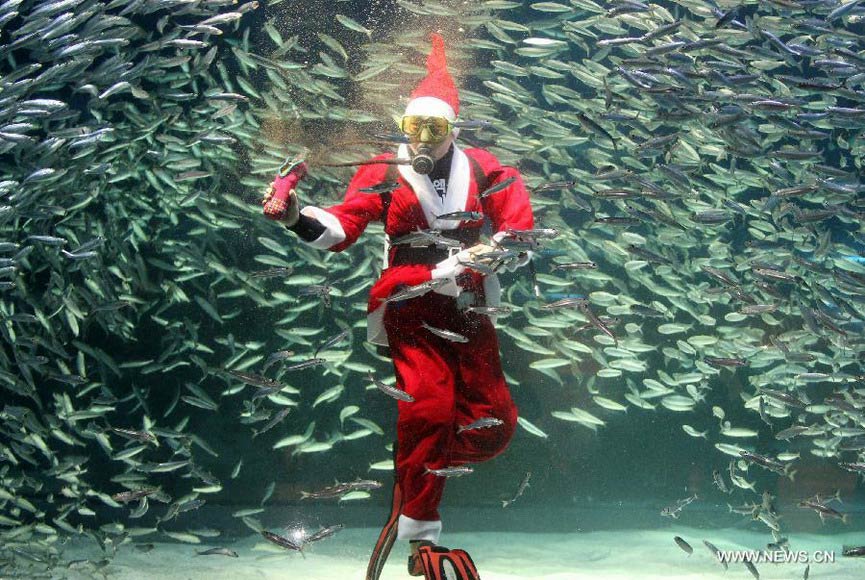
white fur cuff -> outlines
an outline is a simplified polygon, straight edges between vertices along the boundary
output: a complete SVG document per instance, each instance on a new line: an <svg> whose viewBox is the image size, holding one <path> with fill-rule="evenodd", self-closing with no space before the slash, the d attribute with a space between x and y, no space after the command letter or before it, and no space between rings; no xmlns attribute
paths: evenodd
<svg viewBox="0 0 865 580"><path fill-rule="evenodd" d="M425 540L437 543L439 539L442 527L441 521L430 521L416 520L404 515L400 515L398 522L398 533L397 538L401 540Z"/></svg>
<svg viewBox="0 0 865 580"><path fill-rule="evenodd" d="M317 239L307 243L318 249L328 249L333 246L346 240L346 235L339 220L332 214L320 208L313 206L306 206L299 212L308 217L314 218L323 225L326 229Z"/></svg>

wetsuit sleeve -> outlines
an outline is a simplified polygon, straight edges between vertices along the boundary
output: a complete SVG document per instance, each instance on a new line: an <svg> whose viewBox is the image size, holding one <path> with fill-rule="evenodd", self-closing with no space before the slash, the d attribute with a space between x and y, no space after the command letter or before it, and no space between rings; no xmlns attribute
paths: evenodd
<svg viewBox="0 0 865 580"><path fill-rule="evenodd" d="M301 213L297 222L293 226L286 228L295 233L304 241L309 243L321 237L326 229L318 220Z"/></svg>
<svg viewBox="0 0 865 580"><path fill-rule="evenodd" d="M311 246L336 252L342 251L357 241L369 222L381 219L383 207L381 195L364 193L358 190L377 185L384 181L387 165L381 164L374 164L361 167L350 182L344 199L342 203L326 208L307 206L302 209L300 219L293 230Z"/></svg>

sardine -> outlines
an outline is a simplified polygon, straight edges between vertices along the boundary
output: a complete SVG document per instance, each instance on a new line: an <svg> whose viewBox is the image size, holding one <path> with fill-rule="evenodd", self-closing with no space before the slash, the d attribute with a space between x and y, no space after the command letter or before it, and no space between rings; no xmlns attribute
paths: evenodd
<svg viewBox="0 0 865 580"><path fill-rule="evenodd" d="M477 195L478 199L484 199L507 188L516 181L516 177L511 177L504 180L493 185Z"/></svg>
<svg viewBox="0 0 865 580"><path fill-rule="evenodd" d="M428 467L425 468L425 473L434 475L440 477L457 477L472 473L474 469L468 466L456 466L454 467L447 467L439 469L431 469Z"/></svg>
<svg viewBox="0 0 865 580"><path fill-rule="evenodd" d="M301 499L305 499L309 498L316 499L323 499L338 498L347 494L353 491L369 491L381 488L382 484L380 482L372 480L356 480L356 481L344 483L339 483L314 492L301 492Z"/></svg>
<svg viewBox="0 0 865 580"><path fill-rule="evenodd" d="M515 502L518 498L522 496L525 491L529 486L529 482L531 477L531 472L527 472L519 485L517 490L514 496L509 500L502 500L502 507L506 508Z"/></svg>
<svg viewBox="0 0 865 580"><path fill-rule="evenodd" d="M238 558L238 553L230 549L222 547L216 547L218 548L213 548L203 551L196 552L196 555L202 556L209 555L220 555L229 557Z"/></svg>
<svg viewBox="0 0 865 580"><path fill-rule="evenodd" d="M502 425L504 422L500 419L493 417L482 417L469 424L457 426L457 435L468 430L482 429Z"/></svg>
<svg viewBox="0 0 865 580"><path fill-rule="evenodd" d="M431 326L425 322L421 322L421 326L437 336L451 342L464 343L468 343L469 339L462 335L452 331Z"/></svg>
<svg viewBox="0 0 865 580"><path fill-rule="evenodd" d="M400 187L400 182L384 182L377 185L359 189L359 193L376 194L394 191Z"/></svg>
<svg viewBox="0 0 865 580"><path fill-rule="evenodd" d="M325 539L332 536L345 526L338 524L337 525L326 527L316 532L305 538L304 543L308 544Z"/></svg>
<svg viewBox="0 0 865 580"><path fill-rule="evenodd" d="M301 552L304 546L303 543L297 543L290 539L265 530L263 530L259 533L268 541L286 549Z"/></svg>
<svg viewBox="0 0 865 580"><path fill-rule="evenodd" d="M414 397L402 390L396 387L388 385L385 383L375 378L372 373L368 373L369 380L381 391L391 397L401 401L410 403L415 401Z"/></svg>
<svg viewBox="0 0 865 580"><path fill-rule="evenodd" d="M693 552L693 548L683 539L679 536L674 536L674 540L677 545L690 556Z"/></svg>
<svg viewBox="0 0 865 580"><path fill-rule="evenodd" d="M483 214L481 212L473 211L455 211L450 213L442 214L435 217L439 220L450 220L473 221L478 221L484 218Z"/></svg>
<svg viewBox="0 0 865 580"><path fill-rule="evenodd" d="M401 301L421 296L448 283L448 279L434 279L432 280L398 290L383 300L383 302L390 303Z"/></svg>

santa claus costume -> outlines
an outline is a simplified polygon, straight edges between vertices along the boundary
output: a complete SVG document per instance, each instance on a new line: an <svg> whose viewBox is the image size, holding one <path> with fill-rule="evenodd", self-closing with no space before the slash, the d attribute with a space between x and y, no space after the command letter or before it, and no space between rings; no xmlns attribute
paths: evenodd
<svg viewBox="0 0 865 580"><path fill-rule="evenodd" d="M483 275L460 264L465 255L438 248L391 244L387 251L386 267L371 290L368 303L368 341L389 346L396 374L396 386L414 398L412 402L398 401L398 411L393 512L379 540L367 578L377 578L394 538L437 543L442 527L438 509L447 478L431 473L436 470L489 460L505 450L515 429L517 413L501 369L497 339L492 318L466 309L467 304L498 306L500 290L496 274ZM493 154L481 149L463 149L453 142L457 129L448 137L451 145L429 174L420 174L410 165L369 164L360 168L350 182L343 203L325 208L305 206L292 230L313 247L338 252L353 244L371 221L382 221L388 240L393 241L419 230L437 230L468 248L479 242L485 219L494 240L499 240L510 230L532 229L533 215L526 190L517 169L501 165ZM404 117L446 119L450 127L457 119L459 104L456 86L447 69L442 37L433 34L433 46L427 62L427 75L413 92ZM432 280L446 280L435 290L408 300L384 302L396 292ZM437 217L454 212L479 212L485 218L471 221ZM495 418L502 422L489 428L460 429L482 418ZM361 191L390 182L399 183L395 190L376 194ZM395 158L410 159L415 152L407 145L400 145ZM453 332L464 340L452 340L429 328ZM505 183L502 189L482 198L478 194ZM376 161L394 159L393 152L376 157Z"/></svg>

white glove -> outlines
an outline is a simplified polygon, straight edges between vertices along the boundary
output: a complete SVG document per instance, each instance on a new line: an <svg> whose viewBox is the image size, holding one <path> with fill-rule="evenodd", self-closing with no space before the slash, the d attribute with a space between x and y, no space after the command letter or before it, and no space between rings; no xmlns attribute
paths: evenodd
<svg viewBox="0 0 865 580"><path fill-rule="evenodd" d="M460 257L467 258L464 250L436 264L436 266L431 272L432 279L446 279L447 282L433 291L435 292L456 298L462 292L462 288L456 283L456 277L460 275L465 271L465 267L460 262Z"/></svg>

